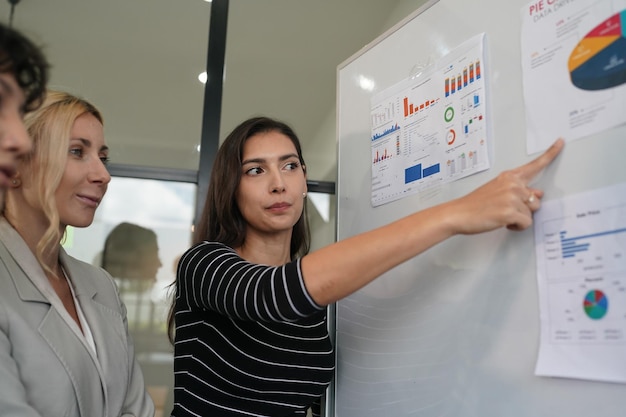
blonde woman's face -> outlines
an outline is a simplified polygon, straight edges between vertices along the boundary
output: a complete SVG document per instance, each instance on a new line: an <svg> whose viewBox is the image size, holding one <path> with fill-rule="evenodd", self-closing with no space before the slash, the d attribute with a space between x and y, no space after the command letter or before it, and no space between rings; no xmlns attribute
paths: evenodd
<svg viewBox="0 0 626 417"><path fill-rule="evenodd" d="M55 194L61 226L86 227L92 223L96 210L105 194L111 178L105 165L108 159L108 148L105 144L103 126L97 118L89 113L85 113L76 119L71 132L67 162L63 176Z"/></svg>

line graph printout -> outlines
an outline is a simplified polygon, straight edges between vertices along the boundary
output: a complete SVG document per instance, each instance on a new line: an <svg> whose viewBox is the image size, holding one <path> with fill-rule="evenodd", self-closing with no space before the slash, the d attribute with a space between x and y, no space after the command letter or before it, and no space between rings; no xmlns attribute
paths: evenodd
<svg viewBox="0 0 626 417"><path fill-rule="evenodd" d="M541 327L541 339L536 371L537 375L575 378L626 383L626 183L567 197L560 200L547 201L535 215L535 231Z"/></svg>

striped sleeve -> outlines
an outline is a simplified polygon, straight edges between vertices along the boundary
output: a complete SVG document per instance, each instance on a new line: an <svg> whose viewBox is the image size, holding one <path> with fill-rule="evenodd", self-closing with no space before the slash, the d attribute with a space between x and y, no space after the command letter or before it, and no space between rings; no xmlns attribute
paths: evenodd
<svg viewBox="0 0 626 417"><path fill-rule="evenodd" d="M201 242L191 248L182 256L178 266L177 277L178 282L177 303L182 303L192 310L212 310L228 316L243 320L282 322L296 321L325 309L313 300L305 287L302 275L300 259L278 267L255 264L245 261L231 248L217 242Z"/></svg>

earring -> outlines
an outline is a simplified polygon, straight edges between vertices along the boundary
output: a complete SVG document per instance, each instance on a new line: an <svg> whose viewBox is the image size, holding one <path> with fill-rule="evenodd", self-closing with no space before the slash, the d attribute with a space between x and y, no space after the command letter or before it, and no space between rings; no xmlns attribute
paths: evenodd
<svg viewBox="0 0 626 417"><path fill-rule="evenodd" d="M302 193L303 199L306 198L307 194L308 193L304 192Z"/></svg>
<svg viewBox="0 0 626 417"><path fill-rule="evenodd" d="M14 179L13 178L12 183L14 186L20 185L20 180L18 179Z"/></svg>

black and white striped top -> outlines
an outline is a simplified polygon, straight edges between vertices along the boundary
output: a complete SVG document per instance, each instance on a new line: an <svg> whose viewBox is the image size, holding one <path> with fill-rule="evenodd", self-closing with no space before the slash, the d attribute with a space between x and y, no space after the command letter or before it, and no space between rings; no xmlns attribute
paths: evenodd
<svg viewBox="0 0 626 417"><path fill-rule="evenodd" d="M306 290L302 277L300 259L280 267L253 264L244 260L232 249L220 243L202 242L189 249L180 260L177 273L177 287L175 311L176 327L174 368L175 376L174 409L171 416L223 416L304 416L311 405L315 414L319 413L319 399L332 378L334 366L334 355L326 325L326 309L316 304Z"/></svg>

